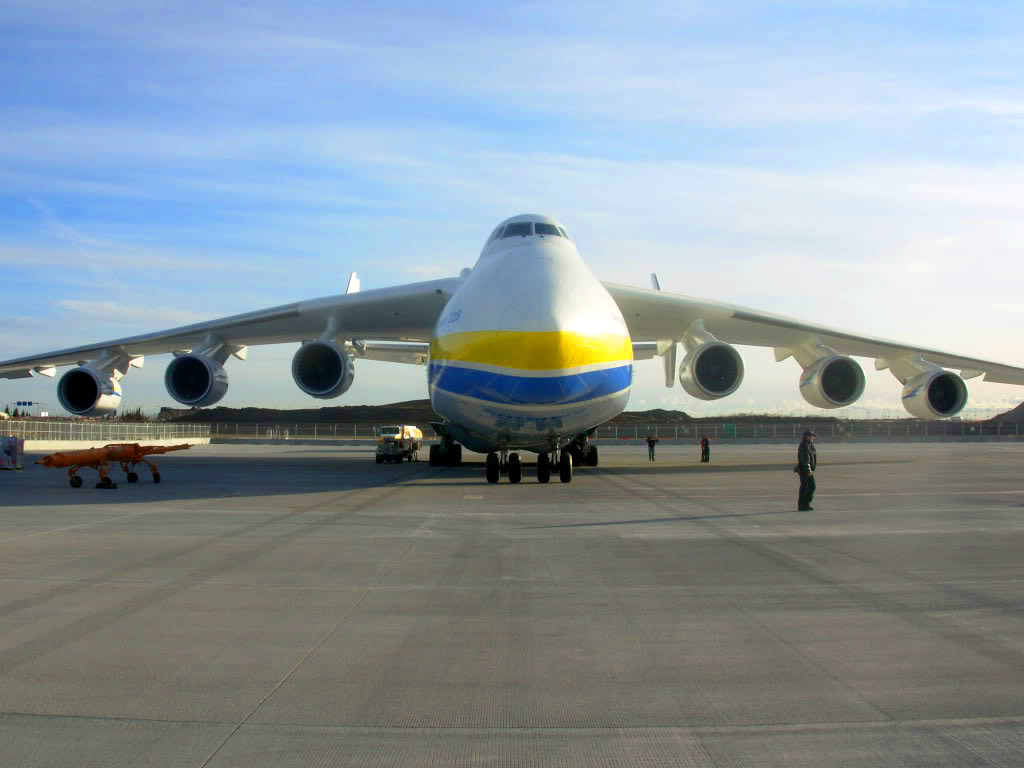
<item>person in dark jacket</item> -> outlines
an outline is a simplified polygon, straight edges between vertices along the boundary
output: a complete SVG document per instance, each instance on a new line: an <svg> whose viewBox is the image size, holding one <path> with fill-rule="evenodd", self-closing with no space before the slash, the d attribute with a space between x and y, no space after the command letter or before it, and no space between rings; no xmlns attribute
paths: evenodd
<svg viewBox="0 0 1024 768"><path fill-rule="evenodd" d="M703 435L700 443L701 449L701 462L706 463L710 462L710 442L707 434Z"/></svg>
<svg viewBox="0 0 1024 768"><path fill-rule="evenodd" d="M798 449L798 460L795 470L800 475L800 487L798 501L798 511L812 511L811 503L816 489L814 474L816 468L816 449L814 445L814 439L817 435L812 431L808 430L804 434Z"/></svg>
<svg viewBox="0 0 1024 768"><path fill-rule="evenodd" d="M646 440L649 450L649 460L654 462L655 458L655 445L659 442L658 438L650 434L649 433Z"/></svg>

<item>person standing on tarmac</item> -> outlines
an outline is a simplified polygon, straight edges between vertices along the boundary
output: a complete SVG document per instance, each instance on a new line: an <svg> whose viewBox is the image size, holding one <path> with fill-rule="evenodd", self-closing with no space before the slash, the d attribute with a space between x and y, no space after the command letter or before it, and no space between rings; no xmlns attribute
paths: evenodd
<svg viewBox="0 0 1024 768"><path fill-rule="evenodd" d="M703 435L700 443L701 449L701 463L710 463L710 442L707 434Z"/></svg>
<svg viewBox="0 0 1024 768"><path fill-rule="evenodd" d="M649 450L649 461L655 461L655 446L659 441L659 439L651 434L649 434L646 440Z"/></svg>
<svg viewBox="0 0 1024 768"><path fill-rule="evenodd" d="M816 449L814 445L814 439L817 435L812 431L808 430L804 434L798 449L798 461L794 471L800 475L800 487L798 501L798 511L812 511L811 502L815 493L816 485L814 475L816 468Z"/></svg>

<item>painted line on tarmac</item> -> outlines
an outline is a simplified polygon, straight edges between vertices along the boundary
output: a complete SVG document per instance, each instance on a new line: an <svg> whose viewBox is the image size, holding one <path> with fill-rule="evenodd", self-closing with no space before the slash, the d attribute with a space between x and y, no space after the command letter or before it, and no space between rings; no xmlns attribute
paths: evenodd
<svg viewBox="0 0 1024 768"><path fill-rule="evenodd" d="M76 529L80 529L115 521L133 518L168 510L162 509L152 509L147 511L124 515L68 526L13 537L5 539L0 539L0 544L55 533Z"/></svg>

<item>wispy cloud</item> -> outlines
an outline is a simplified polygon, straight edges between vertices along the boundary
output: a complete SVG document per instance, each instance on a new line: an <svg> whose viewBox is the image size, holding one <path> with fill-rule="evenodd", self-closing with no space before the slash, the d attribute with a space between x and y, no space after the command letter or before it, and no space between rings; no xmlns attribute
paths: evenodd
<svg viewBox="0 0 1024 768"><path fill-rule="evenodd" d="M130 305L109 301L62 299L55 302L57 306L71 313L75 322L85 322L122 323L128 326L141 323L150 325L170 327L198 322L210 318L202 313L185 310L138 305Z"/></svg>
<svg viewBox="0 0 1024 768"><path fill-rule="evenodd" d="M506 216L527 211L554 213L570 228L599 277L641 284L656 270L667 288L1015 362L1018 310L1003 277L1016 272L1024 239L1024 121L1023 10L1002 2L920 4L790 0L767 7L749 0L642 2L623 14L612 2L471 6L369 6L264 0L215 9L198 2L166 4L13 0L5 5L4 51L19 64L0 75L0 258L13 292L8 313L40 318L40 331L19 338L60 347L68 330L45 331L53 318L79 317L75 332L136 330L139 309L168 325L341 290L348 270L358 270L366 287L448 274L472 263L491 226ZM281 403L296 398L277 381L288 356L275 348L238 370L230 397ZM752 350L744 402L777 404L793 397L795 372ZM681 395L660 386L660 368L652 363L639 382L637 398L668 405ZM384 398L394 381L363 368L351 397ZM885 403L895 397L891 377L872 374L867 398ZM130 384L158 402L159 380L146 373ZM422 395L420 376L413 376L402 397ZM241 373L267 372L243 387ZM1017 392L979 384L984 393Z"/></svg>

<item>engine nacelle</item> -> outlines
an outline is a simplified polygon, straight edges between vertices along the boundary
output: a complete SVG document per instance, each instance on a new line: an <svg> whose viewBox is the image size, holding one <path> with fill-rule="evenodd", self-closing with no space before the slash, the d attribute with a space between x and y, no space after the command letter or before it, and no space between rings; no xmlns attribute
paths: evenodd
<svg viewBox="0 0 1024 768"><path fill-rule="evenodd" d="M862 367L851 358L841 355L830 355L817 361L805 369L800 379L799 389L802 396L812 406L828 409L838 408L850 405L860 398L864 391L866 380Z"/></svg>
<svg viewBox="0 0 1024 768"><path fill-rule="evenodd" d="M961 377L954 373L940 369L923 373L907 381L902 390L902 402L907 411L917 418L928 420L955 416L965 407L968 396L967 386Z"/></svg>
<svg viewBox="0 0 1024 768"><path fill-rule="evenodd" d="M167 366L164 378L166 388L171 397L181 404L193 407L202 407L212 405L220 401L228 390L228 376L223 366L215 360L205 356L191 353L178 356Z"/></svg>
<svg viewBox="0 0 1024 768"><path fill-rule="evenodd" d="M350 388L354 379L354 356L351 350L332 341L314 340L303 344L294 355L291 366L292 375L296 384L303 392L316 398L327 399L338 397Z"/></svg>
<svg viewBox="0 0 1024 768"><path fill-rule="evenodd" d="M712 400L722 398L735 392L742 382L744 374L744 365L741 357L734 347L723 342L711 341L699 345L687 353L679 367L679 380L682 387L691 396L704 400Z"/></svg>
<svg viewBox="0 0 1024 768"><path fill-rule="evenodd" d="M84 366L70 370L61 377L57 390L58 399L62 407L69 412L81 416L101 416L111 413L121 406L122 391L119 382L112 377L88 367Z"/></svg>

